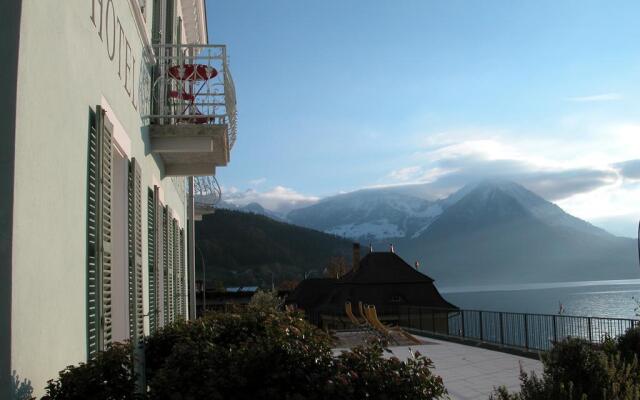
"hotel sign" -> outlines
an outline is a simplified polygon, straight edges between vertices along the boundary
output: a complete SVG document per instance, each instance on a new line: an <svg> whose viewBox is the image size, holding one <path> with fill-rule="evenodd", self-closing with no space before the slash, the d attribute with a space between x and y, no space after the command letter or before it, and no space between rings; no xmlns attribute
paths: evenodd
<svg viewBox="0 0 640 400"><path fill-rule="evenodd" d="M110 61L117 64L117 75L119 79L123 84L123 88L130 100L135 110L137 110L135 77L136 59L133 53L129 37L124 30L119 17L116 12L113 0L91 0L91 10L90 19L96 29L98 37L105 44L107 55Z"/></svg>

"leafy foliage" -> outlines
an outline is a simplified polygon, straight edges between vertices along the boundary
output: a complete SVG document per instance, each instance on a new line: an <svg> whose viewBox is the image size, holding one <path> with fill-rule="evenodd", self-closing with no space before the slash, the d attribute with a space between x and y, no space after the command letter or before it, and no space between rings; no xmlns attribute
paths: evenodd
<svg viewBox="0 0 640 400"><path fill-rule="evenodd" d="M115 343L106 351L98 353L96 358L86 363L82 363L78 366L69 366L61 372L57 380L49 380L43 400L84 400L88 399L99 400L131 400L140 398L135 392L135 385L136 377L133 371L132 349L130 345Z"/></svg>
<svg viewBox="0 0 640 400"><path fill-rule="evenodd" d="M618 348L621 354L626 360L631 360L640 357L640 327L634 327L627 330L624 335L620 336L618 339Z"/></svg>
<svg viewBox="0 0 640 400"><path fill-rule="evenodd" d="M304 320L301 314L277 311L270 302L261 302L259 307L248 307L245 311L236 313L214 313L192 322L180 322L164 328L149 338L146 344L146 373L149 390L144 397L150 400L223 399L300 399L318 400L331 399L441 399L446 393L441 379L433 374L431 361L417 353L406 362L384 357L384 344L380 343L360 347L337 356L332 355L332 338ZM135 398L130 349L117 345L98 356L96 361L65 369L57 381L51 381L48 389L51 400L90 399L126 400Z"/></svg>
<svg viewBox="0 0 640 400"><path fill-rule="evenodd" d="M510 393L503 387L495 391L491 398L497 400L597 400L601 399L634 400L640 398L640 372L638 365L637 357L626 358L621 355L620 350L627 346L627 340L633 340L635 333L627 331L627 339L620 339L617 344L612 340L607 340L604 345L595 345L582 339L570 338L555 344L552 350L543 355L544 373L542 377L538 377L534 374L529 375L521 370L521 393Z"/></svg>
<svg viewBox="0 0 640 400"><path fill-rule="evenodd" d="M259 312L261 311L265 312L274 311L280 310L284 304L284 300L278 296L278 292L274 290L272 291L268 291L258 290L252 297L248 306L250 310Z"/></svg>

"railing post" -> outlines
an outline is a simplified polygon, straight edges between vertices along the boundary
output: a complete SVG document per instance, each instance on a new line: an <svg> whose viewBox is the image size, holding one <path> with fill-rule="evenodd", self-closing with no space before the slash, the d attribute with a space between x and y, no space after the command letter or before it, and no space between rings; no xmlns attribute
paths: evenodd
<svg viewBox="0 0 640 400"><path fill-rule="evenodd" d="M419 325L421 332L423 329L423 316L422 307L420 307L419 310Z"/></svg>
<svg viewBox="0 0 640 400"><path fill-rule="evenodd" d="M557 328L556 315L553 315L553 328L554 340L554 344L558 341L557 332Z"/></svg>
<svg viewBox="0 0 640 400"><path fill-rule="evenodd" d="M500 323L499 321L500 333L500 344L503 345L504 345L503 334L503 314L501 311L499 314Z"/></svg>
<svg viewBox="0 0 640 400"><path fill-rule="evenodd" d="M483 326L482 311L478 311L479 313L479 324L480 340L483 341Z"/></svg>
<svg viewBox="0 0 640 400"><path fill-rule="evenodd" d="M436 326L435 316L435 312L432 308L431 312L432 318L432 332L437 333Z"/></svg>
<svg viewBox="0 0 640 400"><path fill-rule="evenodd" d="M529 349L528 330L528 314L524 314L524 331L525 345L525 349Z"/></svg>
<svg viewBox="0 0 640 400"><path fill-rule="evenodd" d="M588 336L589 342L592 342L592 318L590 317L588 317Z"/></svg>
<svg viewBox="0 0 640 400"><path fill-rule="evenodd" d="M464 314L464 310L462 310L460 311L461 315L461 337L464 338L465 338L465 323Z"/></svg>

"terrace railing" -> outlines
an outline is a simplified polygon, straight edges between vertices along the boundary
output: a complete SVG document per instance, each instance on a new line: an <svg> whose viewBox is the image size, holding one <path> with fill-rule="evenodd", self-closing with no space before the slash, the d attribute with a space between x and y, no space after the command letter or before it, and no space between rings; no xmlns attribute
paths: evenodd
<svg viewBox="0 0 640 400"><path fill-rule="evenodd" d="M378 315L383 322L395 324L414 333L485 343L502 347L527 351L548 351L554 343L568 337L581 338L594 343L602 343L606 337L614 338L620 336L630 328L640 326L640 320L635 319L519 313L472 310L455 310L400 305L376 307ZM338 329L354 328L343 310L336 309L308 315L311 321L323 327Z"/></svg>
<svg viewBox="0 0 640 400"><path fill-rule="evenodd" d="M214 125L226 127L230 149L235 142L237 133L237 120L235 87L228 65L228 59L225 45L168 44L155 46L158 62L152 74L151 101L150 114L145 116L151 124L183 124Z"/></svg>

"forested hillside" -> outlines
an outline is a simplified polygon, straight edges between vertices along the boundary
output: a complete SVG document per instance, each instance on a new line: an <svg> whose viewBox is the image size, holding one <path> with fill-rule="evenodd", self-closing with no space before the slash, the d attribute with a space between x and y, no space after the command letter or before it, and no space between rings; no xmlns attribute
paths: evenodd
<svg viewBox="0 0 640 400"><path fill-rule="evenodd" d="M313 276L320 276L332 256L344 256L350 260L351 242L343 238L277 221L261 215L244 212L225 210L217 210L214 214L205 216L201 222L196 223L196 269L199 280L202 273L202 264L206 264L206 278L208 283L219 285L221 281L226 286L246 285L271 286L272 275L275 285L288 280L301 280L306 272Z"/></svg>

